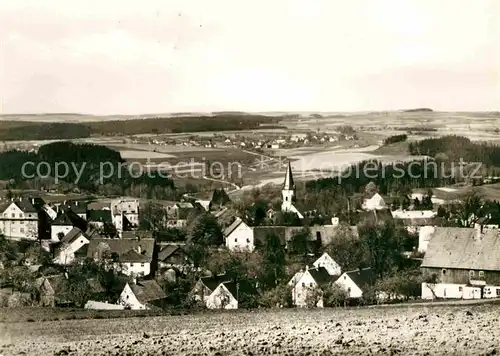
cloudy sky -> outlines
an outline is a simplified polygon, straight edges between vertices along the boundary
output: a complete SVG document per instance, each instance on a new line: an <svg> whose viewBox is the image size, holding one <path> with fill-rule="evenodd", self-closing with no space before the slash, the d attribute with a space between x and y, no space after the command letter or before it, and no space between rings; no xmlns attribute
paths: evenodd
<svg viewBox="0 0 500 356"><path fill-rule="evenodd" d="M438 110L500 110L500 1L495 0L202 0L0 0L0 113L63 112L101 114L133 114L163 112L231 110L264 111L272 110L335 111L375 110L429 107Z"/></svg>

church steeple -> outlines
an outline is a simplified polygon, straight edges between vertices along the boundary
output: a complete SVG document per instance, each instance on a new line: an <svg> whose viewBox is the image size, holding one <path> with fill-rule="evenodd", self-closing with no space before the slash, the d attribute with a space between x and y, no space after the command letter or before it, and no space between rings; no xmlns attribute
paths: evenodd
<svg viewBox="0 0 500 356"><path fill-rule="evenodd" d="M293 180L292 169L289 161L286 173L282 191L282 211L289 211L293 210L292 206L295 199L295 185Z"/></svg>
<svg viewBox="0 0 500 356"><path fill-rule="evenodd" d="M294 190L295 188L294 182L293 179L292 170L290 162L288 162L287 170L284 183L283 190Z"/></svg>

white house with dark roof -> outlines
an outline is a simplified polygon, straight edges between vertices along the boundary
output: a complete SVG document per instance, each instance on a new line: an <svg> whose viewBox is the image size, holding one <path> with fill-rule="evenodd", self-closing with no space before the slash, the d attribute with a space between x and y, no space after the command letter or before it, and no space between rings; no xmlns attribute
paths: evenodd
<svg viewBox="0 0 500 356"><path fill-rule="evenodd" d="M110 206L111 211L114 216L123 214L130 223L134 226L139 226L139 201L136 199L116 199L111 201ZM119 230L118 226L114 226L118 229Z"/></svg>
<svg viewBox="0 0 500 356"><path fill-rule="evenodd" d="M369 211L376 210L382 210L387 208L387 206L383 198L379 193L375 193L374 195L369 198L365 199L362 205L363 210Z"/></svg>
<svg viewBox="0 0 500 356"><path fill-rule="evenodd" d="M117 304L123 305L125 309L140 310L151 309L152 306L160 304L167 296L163 290L155 280L141 280L134 283L126 284L118 300Z"/></svg>
<svg viewBox="0 0 500 356"><path fill-rule="evenodd" d="M51 242L58 242L67 234L73 229L74 225L70 218L66 213L62 213L54 219L51 223Z"/></svg>
<svg viewBox="0 0 500 356"><path fill-rule="evenodd" d="M238 293L236 284L232 282L224 275L216 275L218 276L205 277L201 277L190 292L191 298L196 301L200 302L210 309L238 309L238 302L237 297Z"/></svg>
<svg viewBox="0 0 500 356"><path fill-rule="evenodd" d="M90 242L90 237L88 236L78 228L74 226L61 240L61 245L56 252L56 256L53 260L55 264L66 265L72 264L75 260L75 253L82 248L82 247Z"/></svg>
<svg viewBox="0 0 500 356"><path fill-rule="evenodd" d="M308 268L307 265L305 271L301 271L294 275L287 285L292 286L292 301L295 306L300 307L307 307L309 303L309 298L313 298L313 293L322 293L322 287L334 282L338 277L338 275L331 275L326 268L322 267ZM316 303L316 307L323 307L323 299L320 295Z"/></svg>
<svg viewBox="0 0 500 356"><path fill-rule="evenodd" d="M333 259L329 254L325 252L313 263L313 266L317 268L321 267L325 268L330 275L335 276L340 276L341 274L341 266L336 262Z"/></svg>
<svg viewBox="0 0 500 356"><path fill-rule="evenodd" d="M227 248L232 251L253 251L255 247L254 242L254 233L253 228L248 226L241 218L237 217L234 222L223 231L224 236Z"/></svg>
<svg viewBox="0 0 500 356"><path fill-rule="evenodd" d="M21 199L5 202L0 208L0 232L8 238L19 239L29 239L34 240L38 239L39 216L38 211L33 204L33 200L24 198L25 199Z"/></svg>
<svg viewBox="0 0 500 356"><path fill-rule="evenodd" d="M120 267L124 274L138 276L147 276L155 270L156 265L156 261L153 261L153 256L155 245L155 239L150 238L138 239L118 239L92 238L87 249L87 257L92 258L98 261L107 258L114 260L116 267Z"/></svg>
<svg viewBox="0 0 500 356"><path fill-rule="evenodd" d="M364 268L351 271L344 272L335 282L336 286L337 285L346 291L349 298L355 299L362 298L363 294L366 292L374 285L376 277L372 269L370 268Z"/></svg>
<svg viewBox="0 0 500 356"><path fill-rule="evenodd" d="M500 297L500 232L496 229L484 229L480 224L474 228L438 228L429 242L421 267L422 274L426 280L422 285L422 299L442 298L465 299L496 298Z"/></svg>

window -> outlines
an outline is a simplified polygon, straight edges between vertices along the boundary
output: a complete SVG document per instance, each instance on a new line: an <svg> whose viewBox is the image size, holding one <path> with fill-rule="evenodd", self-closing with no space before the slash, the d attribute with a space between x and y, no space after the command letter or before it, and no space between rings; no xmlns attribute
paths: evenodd
<svg viewBox="0 0 500 356"><path fill-rule="evenodd" d="M24 233L24 228L20 228L20 233Z"/></svg>
<svg viewBox="0 0 500 356"><path fill-rule="evenodd" d="M234 242L237 243L237 239L236 237Z"/></svg>
<svg viewBox="0 0 500 356"><path fill-rule="evenodd" d="M484 271L479 271L479 277L484 277Z"/></svg>
<svg viewBox="0 0 500 356"><path fill-rule="evenodd" d="M446 289L447 288L443 289L443 296L446 297Z"/></svg>
<svg viewBox="0 0 500 356"><path fill-rule="evenodd" d="M31 218L32 216L32 214L28 214L28 218Z"/></svg>
<svg viewBox="0 0 500 356"><path fill-rule="evenodd" d="M472 270L470 270L469 273L469 277L474 277L475 276L475 272Z"/></svg>
<svg viewBox="0 0 500 356"><path fill-rule="evenodd" d="M13 218L15 218L15 213L12 213L11 216Z"/></svg>
<svg viewBox="0 0 500 356"><path fill-rule="evenodd" d="M305 287L305 283L303 281L302 283L302 287Z"/></svg>
<svg viewBox="0 0 500 356"><path fill-rule="evenodd" d="M21 219L20 224L23 225L24 223L23 219L22 221Z"/></svg>
<svg viewBox="0 0 500 356"><path fill-rule="evenodd" d="M288 201L288 197L285 197L285 201Z"/></svg>
<svg viewBox="0 0 500 356"><path fill-rule="evenodd" d="M446 273L446 269L442 269L442 274L445 275Z"/></svg>
<svg viewBox="0 0 500 356"><path fill-rule="evenodd" d="M496 295L499 296L500 296L500 288L497 288L496 291Z"/></svg>
<svg viewBox="0 0 500 356"><path fill-rule="evenodd" d="M350 294L351 293L351 289L349 286L347 289L347 293Z"/></svg>
<svg viewBox="0 0 500 356"><path fill-rule="evenodd" d="M463 287L461 286L459 286L459 292L463 292Z"/></svg>
<svg viewBox="0 0 500 356"><path fill-rule="evenodd" d="M146 265L143 263L141 263L141 267L144 267Z"/></svg>
<svg viewBox="0 0 500 356"><path fill-rule="evenodd" d="M247 244L251 243L250 242L250 239L248 237L246 240Z"/></svg>
<svg viewBox="0 0 500 356"><path fill-rule="evenodd" d="M133 267L133 263L130 263L130 267Z"/></svg>
<svg viewBox="0 0 500 356"><path fill-rule="evenodd" d="M346 280L346 276L344 274L344 280Z"/></svg>

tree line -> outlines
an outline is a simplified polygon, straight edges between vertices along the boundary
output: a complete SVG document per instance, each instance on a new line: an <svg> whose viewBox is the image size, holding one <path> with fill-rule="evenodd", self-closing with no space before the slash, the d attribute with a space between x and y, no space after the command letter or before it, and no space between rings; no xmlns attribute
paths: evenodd
<svg viewBox="0 0 500 356"><path fill-rule="evenodd" d="M110 195L128 195L160 199L177 198L181 195L175 189L173 180L156 171L136 173L130 170L118 152L104 146L91 144L78 144L66 141L60 141L41 146L37 153L13 150L0 153L0 166L4 169L0 170L0 180L10 181L9 188L22 188L48 189L52 187L69 191L75 190ZM57 178L61 181L59 185L54 181L56 172L60 172Z"/></svg>
<svg viewBox="0 0 500 356"><path fill-rule="evenodd" d="M268 129L274 127L269 125L279 126L280 117L247 114L243 113L222 113L211 116L189 116L167 117L157 117L142 119L99 121L87 123L62 123L28 122L4 121L0 122L0 140L6 141L15 140L67 139L90 137L92 135L121 135L177 133L211 131L227 131L257 129L264 123Z"/></svg>
<svg viewBox="0 0 500 356"><path fill-rule="evenodd" d="M469 138L459 136L452 135L438 138L430 138L415 142L409 143L409 152L413 155L427 155L443 161L459 162L461 159L465 162L481 162L489 166L493 166L500 167L500 147L493 144L472 142Z"/></svg>

